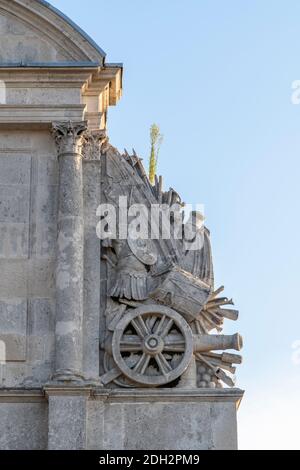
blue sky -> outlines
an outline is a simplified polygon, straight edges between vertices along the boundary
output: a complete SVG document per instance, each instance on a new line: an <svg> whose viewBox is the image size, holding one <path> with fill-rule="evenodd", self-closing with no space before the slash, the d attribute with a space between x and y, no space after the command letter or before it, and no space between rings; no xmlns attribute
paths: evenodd
<svg viewBox="0 0 300 470"><path fill-rule="evenodd" d="M244 363L238 370L238 385L247 391L239 412L240 448L299 448L300 390L300 366L292 361L292 343L300 339L300 318L298 302L300 258L299 242L300 156L300 106L291 104L292 82L300 78L300 2L296 0L226 0L116 0L112 1L86 0L84 9L81 0L51 0L53 4L79 24L107 52L107 62L124 62L124 95L118 106L109 112L109 133L112 144L120 148L134 148L147 162L149 150L149 127L154 122L158 122L165 137L160 156L159 171L165 177L165 185L175 187L187 203L204 203L208 225L211 230L217 283L226 285L226 294L233 297L241 315L238 324L227 324L225 333L242 332L245 342Z"/></svg>

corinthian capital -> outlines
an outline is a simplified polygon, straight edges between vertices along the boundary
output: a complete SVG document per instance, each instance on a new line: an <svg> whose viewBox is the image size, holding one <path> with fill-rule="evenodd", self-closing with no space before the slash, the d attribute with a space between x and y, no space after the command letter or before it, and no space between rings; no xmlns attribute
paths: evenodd
<svg viewBox="0 0 300 470"><path fill-rule="evenodd" d="M96 131L91 131L86 133L84 138L82 151L83 159L91 161L100 160L102 147L107 141L106 130L98 130Z"/></svg>
<svg viewBox="0 0 300 470"><path fill-rule="evenodd" d="M52 132L56 143L58 155L61 155L67 153L81 153L81 149L83 142L85 133L87 129L87 121L77 122L70 122L57 122L53 123Z"/></svg>

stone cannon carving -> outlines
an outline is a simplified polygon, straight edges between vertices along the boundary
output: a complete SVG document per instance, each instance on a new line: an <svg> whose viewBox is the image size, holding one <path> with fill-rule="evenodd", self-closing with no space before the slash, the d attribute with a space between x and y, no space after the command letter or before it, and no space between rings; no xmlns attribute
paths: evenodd
<svg viewBox="0 0 300 470"><path fill-rule="evenodd" d="M234 386L235 365L242 362L241 356L224 352L229 349L239 351L242 347L242 338L238 334L230 336L210 333L214 331L221 333L224 319L237 320L239 311L223 307L234 304L231 299L219 296L224 288L214 289L214 277L209 232L203 224L204 216L198 212L192 212L187 226L183 225L183 233L195 229L195 240L203 240L196 249L188 250L189 243L172 235L170 239L133 239L130 234L127 239L104 240L102 258L105 263L107 273L106 324L106 335L101 344L103 355L103 370L101 381L104 386L133 387L181 387L220 388L225 384L230 387ZM149 208L156 204L166 203L171 206L175 196L175 212L182 209L181 199L171 188L169 192L163 192L161 179L155 186L151 186L138 155L121 154L109 146L102 163L103 177L103 193L109 203L118 207L119 196L125 196L133 204L141 203ZM176 216L170 219L172 225Z"/></svg>
<svg viewBox="0 0 300 470"><path fill-rule="evenodd" d="M117 326L112 339L112 351L115 362L123 374L132 381L142 385L151 386L165 385L172 382L181 376L187 369L192 359L193 354L218 350L234 349L238 351L242 348L242 338L237 334L232 336L226 335L207 335L193 334L192 329L182 316L170 308L157 305L148 305L136 309L126 314Z"/></svg>

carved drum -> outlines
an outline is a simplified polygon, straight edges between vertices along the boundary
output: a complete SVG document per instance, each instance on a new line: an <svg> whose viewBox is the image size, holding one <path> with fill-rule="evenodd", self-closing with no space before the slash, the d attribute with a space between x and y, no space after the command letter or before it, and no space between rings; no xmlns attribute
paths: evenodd
<svg viewBox="0 0 300 470"><path fill-rule="evenodd" d="M181 313L186 317L188 321L192 321L198 318L201 311L208 300L211 290L209 286L198 278L178 267L174 267L169 273L164 281L155 291L150 294L150 297L159 302L172 308Z"/></svg>

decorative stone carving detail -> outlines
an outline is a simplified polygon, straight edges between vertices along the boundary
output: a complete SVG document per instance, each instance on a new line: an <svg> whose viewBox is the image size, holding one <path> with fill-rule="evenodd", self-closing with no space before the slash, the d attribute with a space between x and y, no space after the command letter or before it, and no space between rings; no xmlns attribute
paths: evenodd
<svg viewBox="0 0 300 470"><path fill-rule="evenodd" d="M106 318L106 339L102 346L105 372L100 379L103 385L114 387L156 387L165 386L183 388L222 388L224 384L230 387L235 385L233 364L241 364L242 356L225 352L229 350L241 350L243 343L241 335L221 335L224 319L238 320L238 310L223 308L233 304L232 300L219 296L224 288L214 289L214 274L209 231L203 224L204 216L198 212L191 214L190 227L182 223L183 234L192 227L196 242L200 238L201 244L190 251L185 238L177 239L173 232L170 239L159 238L154 240L131 240L130 236L126 239L106 240L102 241L102 258L106 267L102 271L102 281L107 281ZM179 214L183 204L179 195L172 189L164 191L161 177L153 187L149 181L141 160L135 152L130 156L127 151L122 155L114 148L109 145L102 147L101 169L102 177L102 200L114 205L118 209L120 196L126 196L129 204L142 204L149 208L162 204L177 208ZM175 222L174 214L171 225Z"/></svg>
<svg viewBox="0 0 300 470"><path fill-rule="evenodd" d="M102 148L108 141L105 130L100 130L98 131L91 131L86 133L83 141L82 152L83 159L89 161L100 161Z"/></svg>
<svg viewBox="0 0 300 470"><path fill-rule="evenodd" d="M52 131L55 141L57 148L58 154L59 156L64 154L71 153L77 154L81 152L81 148L83 144L84 140L84 135L87 129L87 122L84 121L80 122L70 122L59 122L53 123Z"/></svg>
<svg viewBox="0 0 300 470"><path fill-rule="evenodd" d="M166 307L155 305L145 305L145 306L129 311L122 319L114 333L112 341L112 348L114 359L119 368L128 378L137 383L150 386L164 385L177 379L186 369L191 359L193 352L193 338L191 329L180 314ZM172 355L173 360L166 360L166 354ZM150 362L154 361L158 366L158 370ZM128 334L131 330L138 334ZM129 358L128 353L133 353Z"/></svg>

